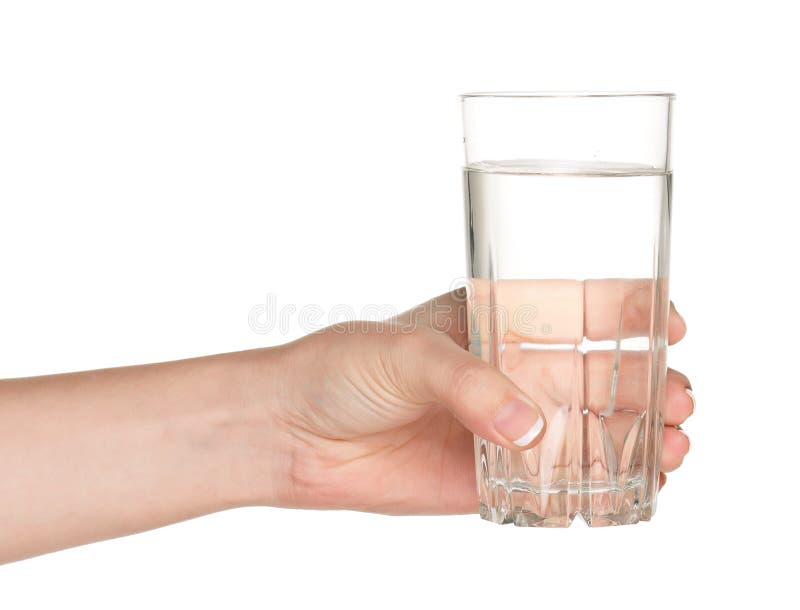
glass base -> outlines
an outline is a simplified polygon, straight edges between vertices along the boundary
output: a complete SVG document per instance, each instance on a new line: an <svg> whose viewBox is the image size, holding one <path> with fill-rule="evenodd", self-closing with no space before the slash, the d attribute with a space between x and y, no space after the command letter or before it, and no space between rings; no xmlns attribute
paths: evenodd
<svg viewBox="0 0 800 610"><path fill-rule="evenodd" d="M598 514L590 510L583 510L548 516L543 516L532 511L521 508L510 510L502 508L492 509L484 503L479 503L479 513L482 519L498 524L513 524L519 527L545 527L558 528L569 527L576 517L580 517L589 527L599 527L634 524L643 521L649 521L654 511L651 506L643 507L637 504L624 511Z"/></svg>

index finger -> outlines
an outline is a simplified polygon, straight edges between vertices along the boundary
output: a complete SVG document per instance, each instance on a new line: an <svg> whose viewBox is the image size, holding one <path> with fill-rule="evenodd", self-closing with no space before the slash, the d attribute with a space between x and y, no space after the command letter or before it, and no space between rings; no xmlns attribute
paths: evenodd
<svg viewBox="0 0 800 610"><path fill-rule="evenodd" d="M580 344L585 338L591 341L617 340L636 337L651 337L663 324L666 315L668 341L673 344L685 335L685 323L672 305L666 306L666 280L608 278L596 280L497 280L473 279L470 306L472 332L484 340L492 334L498 343Z"/></svg>

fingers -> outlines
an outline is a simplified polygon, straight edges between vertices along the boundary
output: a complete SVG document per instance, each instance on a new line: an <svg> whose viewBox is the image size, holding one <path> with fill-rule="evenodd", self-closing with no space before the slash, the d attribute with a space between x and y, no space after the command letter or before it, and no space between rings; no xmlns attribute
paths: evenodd
<svg viewBox="0 0 800 610"><path fill-rule="evenodd" d="M585 285L585 332L586 338L594 341L641 336L647 336L650 331L655 284L652 280L638 279L605 279L601 280L586 280Z"/></svg>
<svg viewBox="0 0 800 610"><path fill-rule="evenodd" d="M670 472L678 468L683 461L690 448L690 442L688 436L683 432L673 427L668 426L663 429L662 452L662 470L665 472Z"/></svg>
<svg viewBox="0 0 800 610"><path fill-rule="evenodd" d="M398 357L406 379L415 381L408 387L422 387L424 395L419 398L426 402L443 405L466 427L479 436L509 449L522 450L538 444L545 432L546 422L542 410L507 377L494 368L468 353L443 334L428 331L410 334L401 345L401 353Z"/></svg>
<svg viewBox="0 0 800 610"><path fill-rule="evenodd" d="M659 325L653 307L666 293L666 283L645 279L559 280L498 280L493 282L483 279L472 279L471 284L470 314L474 332L484 339L494 334L500 343L523 342L550 344L579 344L585 338L591 341L620 340L628 338L649 336L654 322ZM682 339L686 329L685 323L672 305L668 309L667 333L670 344Z"/></svg>
<svg viewBox="0 0 800 610"><path fill-rule="evenodd" d="M642 411L648 401L651 363L652 358L649 352L620 350L622 351L600 351L590 352L585 355L587 398L589 408L597 412L606 412L619 409Z"/></svg>
<svg viewBox="0 0 800 610"><path fill-rule="evenodd" d="M617 360L614 352L589 352L584 356L585 366L585 406L595 413L607 412L617 410L642 411L648 403L651 360L649 352L621 351ZM666 397L662 407L662 414L666 425L677 425L682 423L694 412L694 400L688 378L682 373L669 369L666 378ZM521 388L526 389L523 383Z"/></svg>
<svg viewBox="0 0 800 610"><path fill-rule="evenodd" d="M586 280L585 285L585 336L591 340L623 339L650 335L653 318L653 304L657 296L656 289L664 290L665 286L652 280L638 279L604 279L602 280ZM675 308L674 304L670 301L668 313L667 335L669 344L674 344L684 337L686 330L686 323Z"/></svg>
<svg viewBox="0 0 800 610"><path fill-rule="evenodd" d="M473 326L481 338L495 335L502 343L527 342L558 344L579 344L584 334L584 293L583 282L572 280L502 280L491 282L481 279L473 279L470 313Z"/></svg>
<svg viewBox="0 0 800 610"><path fill-rule="evenodd" d="M620 410L641 412L648 403L651 357L647 351L597 351L581 354L574 350L560 349L529 349L517 344L506 344L499 358L500 367L520 388L541 406L551 399L556 405L575 401L596 414ZM664 421L668 425L681 424L694 411L694 402L688 378L682 373L669 369L666 380L666 400L663 406ZM484 343L483 351L490 347Z"/></svg>
<svg viewBox="0 0 800 610"><path fill-rule="evenodd" d="M677 312L674 303L670 302L670 305L668 321L668 343L671 345L676 343L682 339L685 335L687 330L686 323L682 316Z"/></svg>
<svg viewBox="0 0 800 610"><path fill-rule="evenodd" d="M468 310L468 290L460 289L442 294L398 316L400 323L410 328L429 327L449 335L459 345L467 347L469 324L473 324L474 332L482 338L489 338L491 328L503 343L523 342L576 344L586 338L593 341L621 339L649 335L655 282L644 279L612 279L579 281L569 280L503 280L492 282L473 278ZM686 323L670 302L668 318L668 342L673 344L682 339L686 332Z"/></svg>
<svg viewBox="0 0 800 610"><path fill-rule="evenodd" d="M575 349L537 349L523 348L518 344L506 344L499 358L499 365L519 387L542 407L549 422L557 427L559 406L565 404L580 405L593 415L587 420L589 427L598 426L601 413L608 437L619 456L623 455L625 442L637 428L637 414L650 404L650 370L653 362L648 351L600 351L583 354ZM682 423L694 412L695 404L688 378L678 371L668 369L665 382L665 399L662 405L662 414L665 425L663 448L663 469L670 472L679 466L688 450L688 437L673 427ZM594 461L598 467L603 468L603 457L610 450L597 440ZM588 437L601 439L604 435L598 434Z"/></svg>
<svg viewBox="0 0 800 610"><path fill-rule="evenodd" d="M560 349L537 344L580 344L583 340L604 341L648 336L654 319L655 283L651 280L604 279L581 282L568 280L474 280L472 298L467 309L463 290L444 294L398 317L414 327L428 326L448 335L456 344L438 341L430 354L436 354L435 361L424 359L429 365L419 364L434 398L446 406L466 427L482 437L512 449L532 447L542 438L547 416L554 417L565 404L580 404L596 414L603 414L612 437L622 439L634 420L629 418L649 404L651 353L641 347L630 349L591 350L585 354L575 349ZM695 409L688 378L670 369L666 378L666 396L662 414L665 422L664 447L664 471L678 467L688 449L688 437L672 427L684 421ZM481 341L485 360L495 362L510 380L488 365L457 348L467 346L467 313L471 314L472 331ZM678 342L687 332L684 320L670 302L666 323L668 343Z"/></svg>
<svg viewBox="0 0 800 610"><path fill-rule="evenodd" d="M666 425L673 426L681 424L689 417L693 414L695 407L695 401L688 378L680 372L669 369L667 373L666 388L666 399L663 412L664 422Z"/></svg>

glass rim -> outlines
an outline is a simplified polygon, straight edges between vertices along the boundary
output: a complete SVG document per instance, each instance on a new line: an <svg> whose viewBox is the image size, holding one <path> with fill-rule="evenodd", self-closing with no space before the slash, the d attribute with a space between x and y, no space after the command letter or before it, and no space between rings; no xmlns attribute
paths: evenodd
<svg viewBox="0 0 800 610"><path fill-rule="evenodd" d="M673 99L676 97L674 93L669 92L651 91L498 91L494 92L472 92L459 95L459 99L463 101L468 99L479 98L504 98L508 99L525 98L616 98L639 97L660 97Z"/></svg>

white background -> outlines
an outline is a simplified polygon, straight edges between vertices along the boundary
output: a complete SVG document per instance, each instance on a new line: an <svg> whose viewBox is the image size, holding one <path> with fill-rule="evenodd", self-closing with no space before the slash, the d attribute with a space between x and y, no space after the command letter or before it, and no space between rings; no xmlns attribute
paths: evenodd
<svg viewBox="0 0 800 610"><path fill-rule="evenodd" d="M686 427L694 442L683 469L671 476L653 522L625 528L542 531L493 526L475 516L422 518L252 508L218 514L163 529L0 567L0 608L341 607L696 607L702 601L790 608L798 540L796 476L798 410L796 360L798 106L796 20L779 2L367 2L32 2L0 2L0 376L10 377L147 362L281 343L301 333L295 321L287 333L254 334L247 313L273 293L279 305L390 304L401 309L445 291L464 271L459 92L479 90L584 89L672 90L678 94L674 128L675 170L672 295L689 326L687 341L670 352L670 365L690 373L698 401L697 414Z"/></svg>

